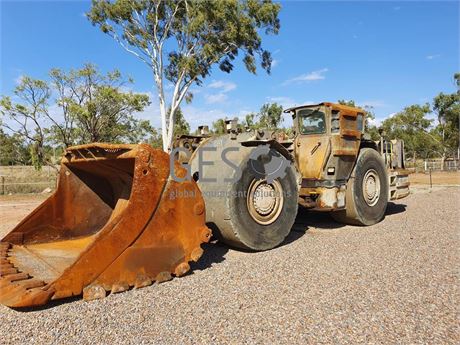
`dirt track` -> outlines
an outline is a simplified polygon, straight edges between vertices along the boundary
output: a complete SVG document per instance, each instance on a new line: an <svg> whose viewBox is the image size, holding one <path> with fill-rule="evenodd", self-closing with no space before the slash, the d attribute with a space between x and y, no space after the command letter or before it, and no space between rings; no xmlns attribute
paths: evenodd
<svg viewBox="0 0 460 345"><path fill-rule="evenodd" d="M20 312L0 306L2 343L137 343L272 343L364 342L395 343L443 343L458 344L460 340L458 317L460 299L458 271L459 267L459 216L460 188L445 188L436 191L419 193L389 206L386 219L379 224L365 228L339 225L331 220L327 214L301 213L293 230L283 245L271 251L256 253L241 252L216 244L206 245L205 253L190 275L166 283L107 297L103 300L89 303L76 299L55 303L44 309ZM2 229L6 231L5 216L12 225L13 219L7 207L0 208ZM29 211L15 206L16 220ZM14 197L14 204L31 203L30 199ZM3 197L0 205L6 205Z"/></svg>
<svg viewBox="0 0 460 345"><path fill-rule="evenodd" d="M0 196L0 238L2 237L20 221L24 217L32 211L41 202L50 195L48 194L31 194L27 195L12 195Z"/></svg>
<svg viewBox="0 0 460 345"><path fill-rule="evenodd" d="M437 171L432 173L432 177L431 181L433 185L460 185L460 172L457 171L453 172L443 172ZM412 185L430 185L430 177L429 173L415 173L408 176Z"/></svg>

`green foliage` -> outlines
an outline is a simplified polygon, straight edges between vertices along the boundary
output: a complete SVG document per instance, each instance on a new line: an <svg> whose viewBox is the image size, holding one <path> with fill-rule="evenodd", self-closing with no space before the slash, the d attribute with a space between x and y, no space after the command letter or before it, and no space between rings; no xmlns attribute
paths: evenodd
<svg viewBox="0 0 460 345"><path fill-rule="evenodd" d="M212 132L215 134L222 134L226 133L226 127L225 120L223 119L219 119L212 123Z"/></svg>
<svg viewBox="0 0 460 345"><path fill-rule="evenodd" d="M455 73L454 76L455 83L457 87L457 94L460 94L460 73Z"/></svg>
<svg viewBox="0 0 460 345"><path fill-rule="evenodd" d="M379 140L380 136L377 126L372 123L375 121L375 117L374 108L370 106L366 106L364 107L365 115L365 121L364 128L365 132L369 134L372 140L376 141Z"/></svg>
<svg viewBox="0 0 460 345"><path fill-rule="evenodd" d="M458 92L449 94L439 93L433 100L433 105L431 109L430 104L408 106L394 116L387 119L382 123L382 127L390 139L400 138L404 140L406 150L409 155L420 156L426 158L435 156L445 158L448 156L456 156L460 150L459 140L460 114L460 73L454 73L454 80ZM366 131L371 134L373 139L378 138L377 128L366 122ZM374 119L373 108L365 108L367 119ZM340 104L355 106L355 102L340 100ZM437 119L436 126L429 117L433 112Z"/></svg>
<svg viewBox="0 0 460 345"><path fill-rule="evenodd" d="M49 119L48 107L48 103L51 96L51 91L46 82L25 76L21 78L19 85L15 88L14 93L19 102L15 103L7 96L0 97L0 122L3 127L22 138L29 150L31 159L34 166L39 170L45 162L45 155L44 151L45 139L45 132L44 127L47 119Z"/></svg>
<svg viewBox="0 0 460 345"><path fill-rule="evenodd" d="M160 110L162 117L163 146L165 150L170 149L174 131L174 115L183 99L191 102L192 96L189 89L192 84L200 85L205 77L211 73L213 65L217 64L221 70L228 73L232 71L236 57L242 52L244 65L249 72L256 73L256 57L260 60L260 66L270 74L272 55L262 47L262 41L259 31L263 30L267 34L277 34L280 27L278 16L280 5L268 0L263 1L253 0L244 1L232 0L215 1L211 0L192 1L182 0L93 0L91 10L87 15L91 23L113 38L126 50L140 59L152 69L160 100ZM165 80L172 82L175 86L169 105L171 109L168 121L164 89Z"/></svg>
<svg viewBox="0 0 460 345"><path fill-rule="evenodd" d="M282 115L283 110L282 106L275 103L265 103L261 108L258 115L258 127L270 129L277 129L280 125L283 120Z"/></svg>
<svg viewBox="0 0 460 345"><path fill-rule="evenodd" d="M356 105L354 100L338 100L338 102L339 104L348 106L352 107L356 107Z"/></svg>
<svg viewBox="0 0 460 345"><path fill-rule="evenodd" d="M53 69L50 73L52 84L58 92L59 96L56 101L62 112L64 120L60 122L54 120L50 133L55 142L66 146L90 142L138 142L144 140L146 135L151 129L148 122L135 119L132 114L143 110L149 103L149 97L144 94L136 94L130 91L122 90L128 82L117 70L102 75L94 65L86 64L83 68L66 73L58 69Z"/></svg>
<svg viewBox="0 0 460 345"><path fill-rule="evenodd" d="M190 126L185 119L181 109L179 107L175 114L175 118L174 135L177 137L182 135L186 135L190 134ZM160 149L162 148L162 143L163 141L161 132L154 128L149 128L150 137L147 142L153 147ZM168 113L171 111L168 109Z"/></svg>
<svg viewBox="0 0 460 345"><path fill-rule="evenodd" d="M176 110L176 111L174 115L174 136L178 136L191 134L190 133L190 127L189 123L185 120L183 113L180 107ZM171 110L172 109L168 109L168 115Z"/></svg>
<svg viewBox="0 0 460 345"><path fill-rule="evenodd" d="M280 5L267 1L234 1L230 0L216 1L208 0L198 1L154 0L150 1L138 0L93 0L91 11L87 14L90 21L118 41L130 45L149 64L162 69L166 78L174 83L182 77L188 80L195 80L199 83L201 78L209 75L213 63L219 63L219 69L229 73L233 67L233 61L238 55L239 50L244 52L243 60L248 71L256 73L255 56L259 54L263 69L270 71L271 61L271 54L262 48L258 29L265 29L265 32L277 34L280 26L278 16ZM167 61L163 61L163 66L159 65L159 57L153 55L158 44L164 44L168 39L178 44L167 53Z"/></svg>
<svg viewBox="0 0 460 345"><path fill-rule="evenodd" d="M365 121L365 126L364 124L365 133L369 134L371 138L371 140L375 140L373 141L379 140L380 136L378 129L373 123L375 120L375 115L373 107L369 106L364 106L363 111L364 109ZM339 104L348 106L353 107L358 107L355 102L354 100L338 100Z"/></svg>
<svg viewBox="0 0 460 345"><path fill-rule="evenodd" d="M162 147L162 136L160 132L155 128L152 128L151 134L150 137L147 142L153 147L159 149L163 148Z"/></svg>
<svg viewBox="0 0 460 345"><path fill-rule="evenodd" d="M24 165L31 164L30 152L24 144L23 140L18 134L8 135L0 127L0 165Z"/></svg>
<svg viewBox="0 0 460 345"><path fill-rule="evenodd" d="M254 129L256 128L256 124L255 120L256 114L252 113L250 113L245 115L244 126L246 128L250 129Z"/></svg>
<svg viewBox="0 0 460 345"><path fill-rule="evenodd" d="M382 127L389 139L396 139L396 138L404 140L406 152L408 155L424 157L424 158L431 157L435 155L439 155L439 144L436 138L429 132L433 121L426 117L431 113L430 105L428 103L423 105L414 105L404 108L404 110L387 119L382 122Z"/></svg>
<svg viewBox="0 0 460 345"><path fill-rule="evenodd" d="M283 121L282 113L283 109L282 106L275 103L267 103L263 104L258 113L250 113L246 114L242 124L243 129L255 129L264 128L273 130L275 129L279 129L281 124Z"/></svg>
<svg viewBox="0 0 460 345"><path fill-rule="evenodd" d="M460 104L460 93L447 94L441 93L434 98L433 105L433 109L437 116L438 124L433 132L438 137L443 150L443 156L451 155L455 155L455 154L459 148Z"/></svg>
<svg viewBox="0 0 460 345"><path fill-rule="evenodd" d="M406 149L409 155L418 156L425 158L434 156L445 158L449 156L456 156L460 150L459 149L460 92L448 94L440 93L434 98L432 110L429 103L422 105L414 105L407 107L396 115L385 120L381 125L391 139L399 138L404 140ZM456 73L454 77L457 86L460 90L460 74ZM432 113L436 114L437 124L433 125L433 120L428 117Z"/></svg>
<svg viewBox="0 0 460 345"><path fill-rule="evenodd" d="M66 73L59 69L51 69L49 82L28 77L22 77L20 84L14 89L15 102L9 97L3 95L0 99L0 119L2 127L14 135L5 139L8 143L13 140L21 140L28 153L31 163L39 170L43 164L56 164L50 160L51 152L49 145L56 145L66 147L77 144L100 141L118 143L135 143L148 140L148 136L153 130L148 121L134 118L133 113L142 111L150 102L147 95L125 91L126 84L133 81L124 79L119 71L115 71L104 74L100 73L94 65L88 64L82 68Z"/></svg>
<svg viewBox="0 0 460 345"><path fill-rule="evenodd" d="M283 120L282 115L282 107L276 103L267 103L263 105L258 113L250 113L246 114L244 119L242 123L238 124L239 131L244 131L247 129L253 130L255 129L264 128L273 130L278 129L280 125ZM223 134L227 132L226 128L225 119L218 119L212 123L212 133L217 134Z"/></svg>

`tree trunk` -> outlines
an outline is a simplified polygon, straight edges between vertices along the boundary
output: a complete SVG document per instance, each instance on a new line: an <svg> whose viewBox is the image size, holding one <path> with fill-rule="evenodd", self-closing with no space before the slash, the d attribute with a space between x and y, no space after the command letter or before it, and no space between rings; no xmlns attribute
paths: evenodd
<svg viewBox="0 0 460 345"><path fill-rule="evenodd" d="M161 115L162 131L162 136L163 150L168 153L168 146L169 146L167 138L168 134L168 125L166 117L167 116L166 111L164 104L164 100L161 99L161 96L160 99L160 111Z"/></svg>
<svg viewBox="0 0 460 345"><path fill-rule="evenodd" d="M442 171L444 170L444 166L446 155L445 151L444 151L441 158L441 166L440 170Z"/></svg>
<svg viewBox="0 0 460 345"><path fill-rule="evenodd" d="M172 149L172 145L174 137L174 131L175 117L175 113L176 109L171 107L168 124L167 147L167 151L165 152L170 152Z"/></svg>

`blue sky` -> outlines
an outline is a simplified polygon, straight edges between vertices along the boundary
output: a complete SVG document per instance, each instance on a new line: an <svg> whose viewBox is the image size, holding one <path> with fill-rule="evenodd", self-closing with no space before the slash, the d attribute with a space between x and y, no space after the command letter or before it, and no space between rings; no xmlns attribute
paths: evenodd
<svg viewBox="0 0 460 345"><path fill-rule="evenodd" d="M334 2L290 1L282 2L280 35L264 37L264 46L273 53L274 63L272 74L268 75L261 69L256 76L248 73L239 61L230 75L216 69L200 88L194 88L195 96L192 104L182 106L186 117L194 129L198 124L209 124L217 118L240 116L252 111L257 111L263 103L275 101L286 107L313 102L353 99L360 104L374 106L378 121L408 105L430 101L440 91L451 92L455 89L452 76L459 69L459 1L420 2L405 1L401 2L350 1ZM142 62L119 47L116 42L89 23L83 14L90 8L90 1L1 1L1 56L0 94L11 94L19 78L23 75L46 79L48 70L55 66L65 69L81 67L85 62L94 62L105 72L116 68L135 79L133 90L152 94L152 105L138 116L149 119L157 127L160 122L151 72Z"/></svg>

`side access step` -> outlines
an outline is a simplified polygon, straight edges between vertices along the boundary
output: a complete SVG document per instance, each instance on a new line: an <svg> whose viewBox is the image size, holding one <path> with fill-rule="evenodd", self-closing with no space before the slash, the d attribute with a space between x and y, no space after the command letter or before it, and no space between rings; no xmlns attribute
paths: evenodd
<svg viewBox="0 0 460 345"><path fill-rule="evenodd" d="M410 187L409 176L408 176L409 172L405 170L394 170L389 172L389 177L390 181L389 186L389 191L390 195L389 200L395 200L403 198L410 194L409 185Z"/></svg>

